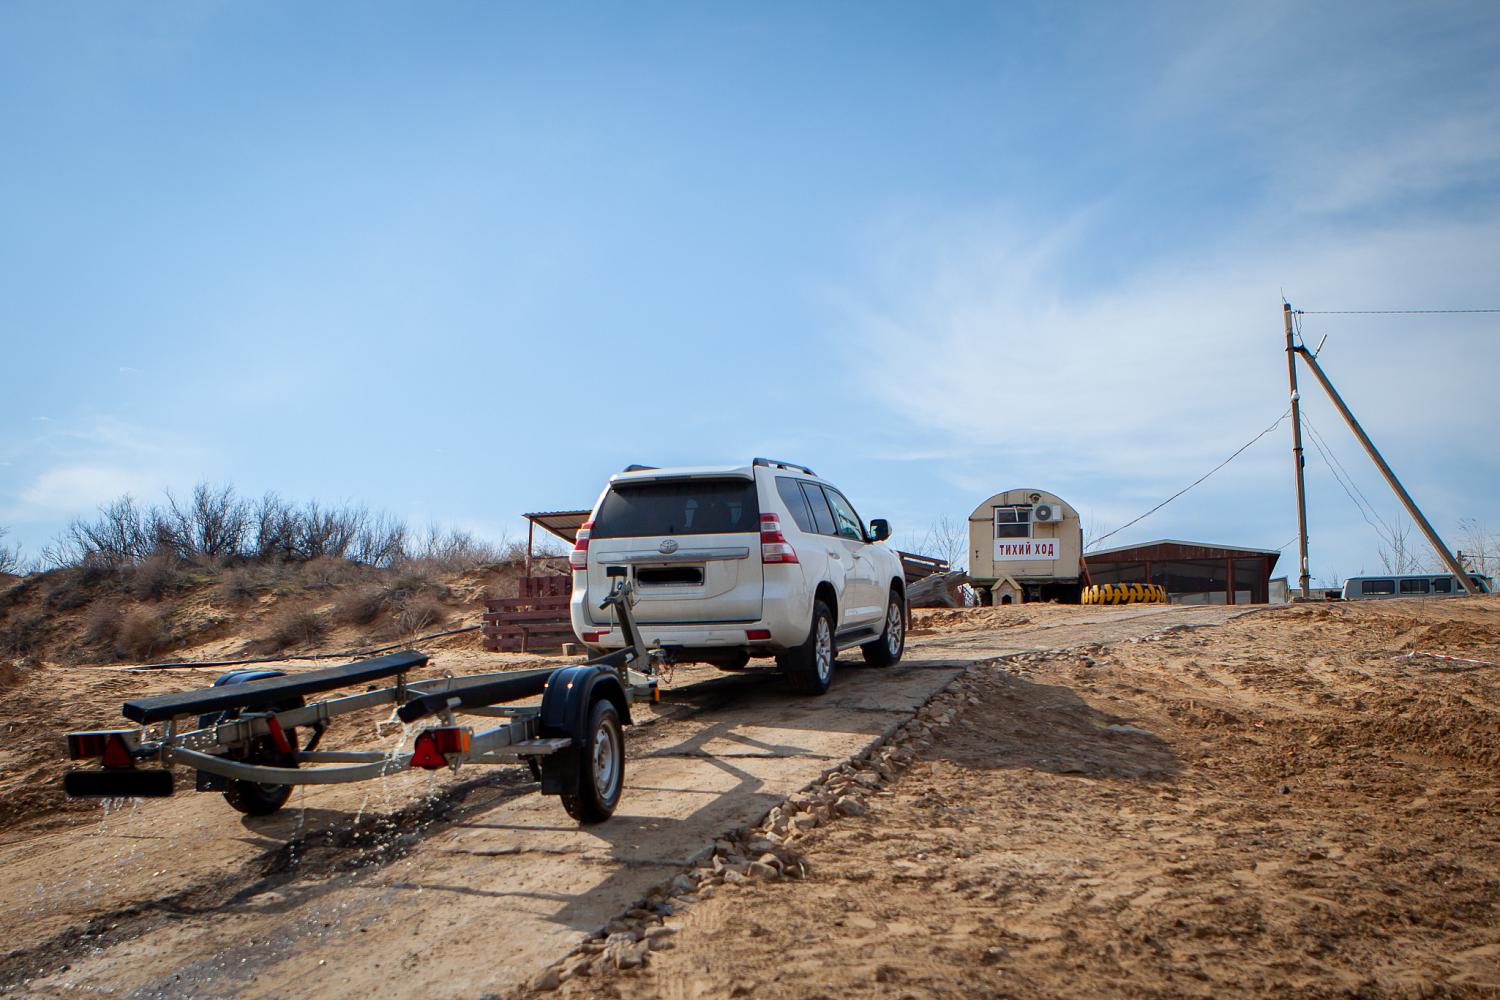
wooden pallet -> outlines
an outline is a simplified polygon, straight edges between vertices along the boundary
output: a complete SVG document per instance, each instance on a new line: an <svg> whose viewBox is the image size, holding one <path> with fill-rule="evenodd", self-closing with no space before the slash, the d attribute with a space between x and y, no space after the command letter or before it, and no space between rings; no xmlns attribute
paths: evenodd
<svg viewBox="0 0 1500 1000"><path fill-rule="evenodd" d="M557 648L563 643L574 639L569 613L571 578L553 575L522 578L519 582L519 597L486 599L482 630L485 648L497 651L534 651Z"/></svg>
<svg viewBox="0 0 1500 1000"><path fill-rule="evenodd" d="M950 566L946 560L921 555L898 550L906 583L911 584L931 575L950 572Z"/></svg>

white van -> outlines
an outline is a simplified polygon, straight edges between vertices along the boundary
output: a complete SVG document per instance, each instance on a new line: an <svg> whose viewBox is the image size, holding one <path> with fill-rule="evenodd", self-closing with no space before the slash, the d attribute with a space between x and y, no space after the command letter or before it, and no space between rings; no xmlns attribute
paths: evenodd
<svg viewBox="0 0 1500 1000"><path fill-rule="evenodd" d="M1400 597L1464 595L1466 591L1459 579L1451 574L1404 574L1400 575L1366 576L1350 578L1345 581L1341 595L1344 600L1361 600ZM1494 593L1494 585L1491 577L1475 574L1470 577L1481 593Z"/></svg>

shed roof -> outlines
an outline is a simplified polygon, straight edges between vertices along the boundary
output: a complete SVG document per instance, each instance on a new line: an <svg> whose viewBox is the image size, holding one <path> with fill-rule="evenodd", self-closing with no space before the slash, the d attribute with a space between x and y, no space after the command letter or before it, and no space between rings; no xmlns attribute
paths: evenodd
<svg viewBox="0 0 1500 1000"><path fill-rule="evenodd" d="M571 544L575 543L578 530L588 518L591 512L587 510L577 510L575 511L560 511L527 513L523 515L528 521Z"/></svg>
<svg viewBox="0 0 1500 1000"><path fill-rule="evenodd" d="M1086 561L1105 556L1112 557L1112 561L1134 554L1144 556L1147 550L1154 550L1168 558L1179 558L1183 559L1232 557L1237 554L1246 555L1263 555L1272 557L1271 566L1279 558L1280 550L1245 547L1174 539L1161 539L1152 541L1086 552L1084 556Z"/></svg>

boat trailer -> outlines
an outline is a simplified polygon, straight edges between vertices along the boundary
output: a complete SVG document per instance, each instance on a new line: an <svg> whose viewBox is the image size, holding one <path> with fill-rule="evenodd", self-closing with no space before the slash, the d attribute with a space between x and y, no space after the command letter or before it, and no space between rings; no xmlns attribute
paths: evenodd
<svg viewBox="0 0 1500 1000"><path fill-rule="evenodd" d="M631 723L630 704L659 698L657 672L668 653L646 647L633 618L634 586L624 567L611 567L613 586L600 608L612 608L628 645L580 664L407 682L405 674L428 664L428 655L409 650L329 668L291 674L269 670L238 670L220 676L211 688L125 701L121 713L139 728L68 733L67 742L71 759L99 761L101 768L72 770L63 779L69 797L122 798L171 796L175 790L173 764L195 769L197 791L220 791L233 808L250 815L270 815L287 803L294 785L331 784L374 779L413 768L457 770L462 764L528 763L544 794L559 795L569 816L583 823L601 822L613 814L623 789L624 757L623 725ZM433 722L418 733L409 752L319 750L317 745L335 717L387 704L396 706L385 724ZM310 703L307 696L390 679L391 685ZM501 724L479 732L456 721L456 715L500 718ZM507 705L540 694L540 704Z"/></svg>

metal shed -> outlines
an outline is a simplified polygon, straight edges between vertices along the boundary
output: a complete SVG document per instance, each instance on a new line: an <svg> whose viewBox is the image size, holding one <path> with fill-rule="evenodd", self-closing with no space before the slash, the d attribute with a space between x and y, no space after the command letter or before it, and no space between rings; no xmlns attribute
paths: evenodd
<svg viewBox="0 0 1500 1000"><path fill-rule="evenodd" d="M1164 587L1173 603L1194 604L1247 604L1268 602L1270 575L1281 553L1277 550L1251 548L1167 539L1087 553L1084 559L1090 583L1154 583Z"/></svg>

